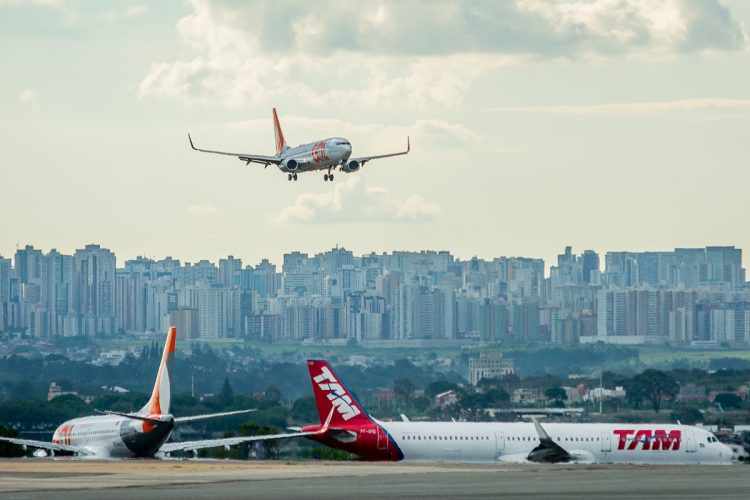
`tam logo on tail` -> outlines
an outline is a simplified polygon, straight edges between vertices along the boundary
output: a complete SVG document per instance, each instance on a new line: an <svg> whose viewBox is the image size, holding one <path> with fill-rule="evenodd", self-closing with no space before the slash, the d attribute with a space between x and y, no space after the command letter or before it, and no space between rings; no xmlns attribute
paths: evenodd
<svg viewBox="0 0 750 500"><path fill-rule="evenodd" d="M336 409L343 420L347 421L361 413L344 388L339 382L327 366L323 366L319 375L312 378L321 391L328 391L327 398Z"/></svg>
<svg viewBox="0 0 750 500"><path fill-rule="evenodd" d="M336 374L332 367L324 360L308 360L308 367L314 395L321 423L325 422L329 415L333 416L330 424L335 425L355 425L369 423L370 419L363 407L341 379Z"/></svg>

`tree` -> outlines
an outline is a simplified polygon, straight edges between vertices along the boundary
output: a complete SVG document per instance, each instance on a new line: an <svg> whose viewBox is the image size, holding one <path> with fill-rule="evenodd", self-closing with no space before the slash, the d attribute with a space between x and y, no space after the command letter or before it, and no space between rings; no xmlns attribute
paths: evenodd
<svg viewBox="0 0 750 500"><path fill-rule="evenodd" d="M415 390L415 387L411 380L407 378L399 378L394 381L394 394L396 398L402 402L407 402L412 396Z"/></svg>
<svg viewBox="0 0 750 500"><path fill-rule="evenodd" d="M268 402L275 404L281 400L282 395L280 389L274 385L269 385L264 392L264 399Z"/></svg>
<svg viewBox="0 0 750 500"><path fill-rule="evenodd" d="M567 394L565 390L561 387L553 387L546 389L544 393L547 399L557 401L563 401L567 399Z"/></svg>
<svg viewBox="0 0 750 500"><path fill-rule="evenodd" d="M225 406L229 406L233 402L234 398L234 393L228 377L225 378L219 397L219 401Z"/></svg>
<svg viewBox="0 0 750 500"><path fill-rule="evenodd" d="M271 426L265 426L259 425L253 422L248 422L241 425L239 431L240 436L251 436L275 434L279 432L279 429ZM274 440L259 441L259 444L265 451L266 458L276 459L279 455L279 440Z"/></svg>
<svg viewBox="0 0 750 500"><path fill-rule="evenodd" d="M679 391L679 386L676 380L669 375L661 371L653 369L648 369L632 378L628 384L626 389L629 394L631 390L637 395L650 402L655 412L659 412L665 399L671 399L675 397Z"/></svg>
<svg viewBox="0 0 750 500"><path fill-rule="evenodd" d="M294 401L291 411L291 415L296 421L309 423L318 421L319 417L315 401L313 397L303 397Z"/></svg>
<svg viewBox="0 0 750 500"><path fill-rule="evenodd" d="M23 448L17 445L2 441L0 441L0 457L19 457L24 455ZM18 433L14 429L0 425L0 436L14 438L18 437Z"/></svg>
<svg viewBox="0 0 750 500"><path fill-rule="evenodd" d="M510 400L510 394L501 388L494 388L485 392L484 394L487 407L494 407L503 406L507 404Z"/></svg>
<svg viewBox="0 0 750 500"><path fill-rule="evenodd" d="M714 404L720 405L722 409L738 409L742 407L742 400L737 394L733 393L721 393L716 396L714 400Z"/></svg>
<svg viewBox="0 0 750 500"><path fill-rule="evenodd" d="M692 407L683 407L679 408L672 412L671 416L672 420L674 420L686 425L694 425L697 423L703 422L703 415L699 409Z"/></svg>

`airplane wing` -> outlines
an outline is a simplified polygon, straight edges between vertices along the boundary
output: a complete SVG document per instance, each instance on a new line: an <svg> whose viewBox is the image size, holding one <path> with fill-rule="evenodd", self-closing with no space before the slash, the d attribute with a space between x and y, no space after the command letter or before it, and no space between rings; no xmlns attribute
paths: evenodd
<svg viewBox="0 0 750 500"><path fill-rule="evenodd" d="M189 133L188 136L191 148L196 151L207 153L224 155L236 157L248 165L251 163L258 163L267 166L271 164L277 165L281 162L281 158L275 156L259 155L236 153L205 149L199 148L195 146Z"/></svg>
<svg viewBox="0 0 750 500"><path fill-rule="evenodd" d="M359 163L363 166L367 162L371 160L384 158L396 156L405 155L410 152L410 140L407 136L407 148L403 151L393 153L378 155L364 156L360 157L350 158L349 161L355 161Z"/></svg>
<svg viewBox="0 0 750 500"><path fill-rule="evenodd" d="M553 440L535 417L531 417L540 441L539 445L531 451L527 457L528 460L533 462L554 463L563 463L573 461L573 456L567 451Z"/></svg>
<svg viewBox="0 0 750 500"><path fill-rule="evenodd" d="M248 436L193 441L164 443L159 450L159 453L169 454L178 451L195 451L199 449L235 446L241 444L250 442L272 440L284 439L301 437L319 434L320 430L313 432L306 432L264 435Z"/></svg>
<svg viewBox="0 0 750 500"><path fill-rule="evenodd" d="M246 410L241 410L225 412L209 414L195 415L191 416L179 417L174 418L174 423L184 423L215 418L231 416L250 413L258 411L255 409L248 409Z"/></svg>
<svg viewBox="0 0 750 500"><path fill-rule="evenodd" d="M0 437L0 441L8 442L14 444L26 447L38 448L48 450L69 452L84 455L88 455L93 454L89 450L80 447L55 443L44 441L31 440L5 437Z"/></svg>
<svg viewBox="0 0 750 500"><path fill-rule="evenodd" d="M274 434L213 439L194 441L165 443L159 450L159 454L167 454L179 451L195 451L199 449L222 447L226 448L249 442L283 439L294 438L324 434L328 432L331 419L335 408L332 407L327 419L323 426L319 429L315 431Z"/></svg>

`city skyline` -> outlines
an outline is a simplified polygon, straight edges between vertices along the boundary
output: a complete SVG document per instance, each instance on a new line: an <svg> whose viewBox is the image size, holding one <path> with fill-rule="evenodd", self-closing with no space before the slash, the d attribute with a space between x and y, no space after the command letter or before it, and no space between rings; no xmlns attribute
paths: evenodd
<svg viewBox="0 0 750 500"><path fill-rule="evenodd" d="M416 2L372 2L361 9L347 2L329 2L323 8L274 2L190 1L94 3L77 0L0 1L0 42L8 48L0 91L3 167L0 171L0 209L6 214L0 239L0 254L12 255L19 240L68 251L93 234L120 255L171 254L187 260L234 253L253 261L299 247L324 250L340 242L360 253L367 250L445 248L460 256L535 255L551 261L561 241L579 248L654 250L707 244L750 246L750 236L742 229L750 209L750 171L745 166L750 133L749 3L742 0L649 0L541 2L520 1L467 3L445 0L435 9L421 9ZM363 155L385 150L411 136L412 153L398 162L369 165L354 177L341 173L332 184L304 175L295 186L265 170L191 153L185 133L189 130L203 143L238 151L274 151L270 111L275 106L283 113L286 138L294 145L307 137L345 135Z"/></svg>
<svg viewBox="0 0 750 500"><path fill-rule="evenodd" d="M475 258L482 260L489 260L500 257L537 259L543 261L545 276L549 275L551 267L560 254L559 248L569 247L584 252L592 251L602 256L608 253L655 253L670 252L677 249L706 248L710 247L721 248L730 247L742 250L738 245L726 244L715 244L683 245L674 247L670 250L662 248L649 249L643 248L627 248L609 249L581 247L565 242L556 250L551 250L546 257L539 255L523 255L500 251L485 255L472 254L461 255L449 248L434 248L418 247L414 249L401 248L371 249L360 250L342 242L335 242L332 246L317 248L295 248L285 249L273 255L260 255L256 258L247 256L238 251L229 251L223 254L217 254L210 256L197 256L193 258L185 258L181 255L176 253L157 254L144 253L129 255L118 258L118 263L143 258L157 261L165 259L174 259L184 263L196 263L202 261L217 262L228 257L234 258L248 264L267 261L276 266L282 266L286 254L297 252L304 252L312 255L321 254L334 249L341 249L349 251L359 257L372 254L379 255L384 255L402 252L407 253L415 253L426 252L431 253L444 252L461 261L468 261ZM38 246L33 242L18 242L13 250L6 253L0 252L0 258L12 259L14 254L28 246L43 252L58 252L62 254L73 254L77 250L88 245L97 245L110 251L115 255L121 255L120 251L105 242L92 239L87 242L74 245L70 248L64 248L57 246L44 247ZM743 268L750 268L747 261L750 257L743 252L741 259ZM604 259L600 266L604 268Z"/></svg>
<svg viewBox="0 0 750 500"><path fill-rule="evenodd" d="M589 249L577 254L570 245L558 254L547 275L544 260L519 256L461 260L446 251L372 253L357 255L341 246L314 255L298 251L285 253L280 268L265 259L253 265L229 255L216 262L204 259L194 263L167 257L157 260L141 257L118 262L115 254L98 244L88 244L69 255L53 250L44 253L30 245L16 251L12 260L0 257L0 332L23 333L39 338L85 337L156 333L174 324L187 338L208 340L223 338L258 340L268 342L375 342L399 345L417 342L451 342L459 345L492 342L571 344L601 342L621 344L750 345L750 290L740 248L710 246L657 252L608 251L603 257Z"/></svg>
<svg viewBox="0 0 750 500"><path fill-rule="evenodd" d="M263 255L256 259L246 257L236 251L231 251L225 254L212 256L202 256L192 259L173 254L158 255L145 253L118 257L117 263L147 259L156 261L173 259L182 263L196 263L203 261L214 263L227 258L236 259L248 265L267 261L276 266L281 267L287 254L302 253L309 255L318 255L335 250L342 250L350 252L356 257L362 257L370 255L391 255L399 253L413 254L424 253L432 254L445 253L460 261L469 261L473 259L490 260L497 258L518 258L540 260L544 262L545 277L549 276L551 268L561 255L559 248L575 250L580 250L582 255L593 251L597 256L611 254L665 253L680 249L709 248L735 248L740 252L742 268L748 268L741 247L734 245L722 245L704 244L696 246L679 246L669 249L618 248L612 249L582 248L565 242L555 251L550 252L551 258L534 255L515 255L502 251L489 255L458 255L449 248L421 248L413 249L393 248L382 250L368 250L360 251L338 241L335 245L327 248L294 248L283 251L275 257L271 255ZM11 259L20 250L31 248L42 253L51 252L70 255L89 246L101 247L116 256L120 253L105 242L92 239L75 245L70 250L56 246L46 247L39 247L33 242L18 242L14 250L5 254L0 251L0 258ZM603 269L606 264L603 258L597 269Z"/></svg>

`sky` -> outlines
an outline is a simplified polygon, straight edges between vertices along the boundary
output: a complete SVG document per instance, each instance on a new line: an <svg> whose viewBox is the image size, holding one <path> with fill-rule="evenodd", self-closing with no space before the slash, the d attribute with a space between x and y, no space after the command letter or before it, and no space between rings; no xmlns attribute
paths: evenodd
<svg viewBox="0 0 750 500"><path fill-rule="evenodd" d="M448 250L461 258L523 255L551 260L568 244L575 250L665 250L685 246L735 245L750 251L748 146L750 142L750 3L745 0L568 0L303 2L219 0L166 1L0 0L0 44L3 56L0 84L0 255L11 256L19 244L69 252L95 241L115 251L119 262L140 255L195 260L233 255L252 265L265 256L278 263L284 251L299 250L315 253L341 244L355 252L431 249ZM234 158L192 153L186 139L189 130L198 146L248 153L273 154L272 106L277 108L288 143L297 144L332 136L348 137L357 156L402 150L410 136L412 152L407 156L371 162L358 174L337 173L335 182L323 182L322 173L305 174L294 184L272 167L246 166Z"/></svg>

